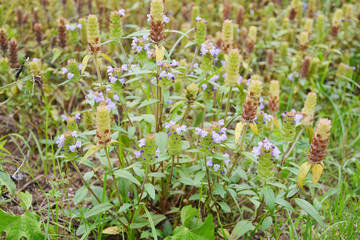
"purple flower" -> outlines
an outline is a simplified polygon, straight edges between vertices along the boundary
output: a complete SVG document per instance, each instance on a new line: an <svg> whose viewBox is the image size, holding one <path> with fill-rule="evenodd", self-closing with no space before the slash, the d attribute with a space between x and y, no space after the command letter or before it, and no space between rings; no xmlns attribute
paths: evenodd
<svg viewBox="0 0 360 240"><path fill-rule="evenodd" d="M199 64L198 63L194 63L193 68L195 69L199 67Z"/></svg>
<svg viewBox="0 0 360 240"><path fill-rule="evenodd" d="M294 79L294 72L293 72L289 74L288 79L291 81L295 80Z"/></svg>
<svg viewBox="0 0 360 240"><path fill-rule="evenodd" d="M160 78L168 77L167 76L167 72L165 70L161 72L159 76L160 76Z"/></svg>
<svg viewBox="0 0 360 240"><path fill-rule="evenodd" d="M214 168L215 171L218 171L220 169L220 165L218 164L214 164L213 168Z"/></svg>
<svg viewBox="0 0 360 240"><path fill-rule="evenodd" d="M125 9L121 9L117 12L120 14L118 15L122 17L125 16Z"/></svg>
<svg viewBox="0 0 360 240"><path fill-rule="evenodd" d="M213 166L213 164L212 160L208 160L206 163L206 164L208 167Z"/></svg>
<svg viewBox="0 0 360 240"><path fill-rule="evenodd" d="M202 18L199 16L196 17L196 22L200 21Z"/></svg>
<svg viewBox="0 0 360 240"><path fill-rule="evenodd" d="M225 122L224 124L224 119L222 119L218 121L218 123L220 126L224 126ZM225 130L226 130L226 129L225 128Z"/></svg>
<svg viewBox="0 0 360 240"><path fill-rule="evenodd" d="M62 70L63 74L65 74L69 72L70 71L66 68L64 67L60 70Z"/></svg>
<svg viewBox="0 0 360 240"><path fill-rule="evenodd" d="M202 131L202 129L198 127L195 128L195 133L196 135L200 135Z"/></svg>
<svg viewBox="0 0 360 240"><path fill-rule="evenodd" d="M226 65L226 61L225 60L221 60L221 63L224 68Z"/></svg>
<svg viewBox="0 0 360 240"><path fill-rule="evenodd" d="M146 51L150 50L150 43L148 43L144 45L144 50Z"/></svg>
<svg viewBox="0 0 360 240"><path fill-rule="evenodd" d="M301 121L302 117L302 115L300 114L296 114L294 118L294 121L298 123L299 122Z"/></svg>
<svg viewBox="0 0 360 240"><path fill-rule="evenodd" d="M61 114L62 121L67 121L68 119L68 118L64 113L62 116Z"/></svg>
<svg viewBox="0 0 360 240"><path fill-rule="evenodd" d="M74 76L74 74L69 72L67 75L67 77L70 81Z"/></svg>
<svg viewBox="0 0 360 240"><path fill-rule="evenodd" d="M110 100L112 99L107 98L106 101L106 103L110 110L114 110L116 108L116 104L115 103Z"/></svg>
<svg viewBox="0 0 360 240"><path fill-rule="evenodd" d="M80 30L82 28L82 24L78 23L77 23L76 27Z"/></svg>
<svg viewBox="0 0 360 240"><path fill-rule="evenodd" d="M62 147L64 143L65 139L65 136L63 135L59 136L58 136L56 143L58 144L58 147Z"/></svg>
<svg viewBox="0 0 360 240"><path fill-rule="evenodd" d="M107 73L110 74L114 72L114 68L112 66L108 66L107 69Z"/></svg>
<svg viewBox="0 0 360 240"><path fill-rule="evenodd" d="M177 128L176 130L177 134L181 134L179 133L184 132L186 131L186 125L182 125L182 126Z"/></svg>
<svg viewBox="0 0 360 240"><path fill-rule="evenodd" d="M73 131L72 133L71 131L71 136L76 138L78 135L77 136L77 131Z"/></svg>
<svg viewBox="0 0 360 240"><path fill-rule="evenodd" d="M260 156L261 154L261 150L260 152L261 148L262 147L253 147L252 153L256 155L256 156Z"/></svg>
<svg viewBox="0 0 360 240"><path fill-rule="evenodd" d="M76 113L74 118L77 120L80 120L80 115L81 117L80 113Z"/></svg>
<svg viewBox="0 0 360 240"><path fill-rule="evenodd" d="M77 148L81 148L82 144L81 141L76 141L75 145Z"/></svg>
<svg viewBox="0 0 360 240"><path fill-rule="evenodd" d="M240 75L238 79L238 84L241 84L243 79L242 75L241 77Z"/></svg>
<svg viewBox="0 0 360 240"><path fill-rule="evenodd" d="M163 22L165 23L169 23L170 19L170 18L165 15L163 17Z"/></svg>
<svg viewBox="0 0 360 240"><path fill-rule="evenodd" d="M167 78L170 80L174 80L175 78L174 74L169 72L167 75Z"/></svg>
<svg viewBox="0 0 360 240"><path fill-rule="evenodd" d="M147 21L150 22L151 20L151 14L147 14Z"/></svg>
<svg viewBox="0 0 360 240"><path fill-rule="evenodd" d="M120 100L117 94L116 93L113 97L113 100L119 102L120 102Z"/></svg>
<svg viewBox="0 0 360 240"><path fill-rule="evenodd" d="M142 47L141 46L137 46L136 49L137 52L141 52L142 51Z"/></svg>
<svg viewBox="0 0 360 240"><path fill-rule="evenodd" d="M179 65L179 61L173 60L172 61L171 66L174 67L178 66Z"/></svg>
<svg viewBox="0 0 360 240"><path fill-rule="evenodd" d="M148 41L149 40L148 36L149 38L149 34L145 34L144 36L143 34L143 41Z"/></svg>
<svg viewBox="0 0 360 240"><path fill-rule="evenodd" d="M115 77L111 76L110 78L110 82L113 83L115 83L118 79Z"/></svg>
<svg viewBox="0 0 360 240"><path fill-rule="evenodd" d="M271 121L272 116L270 114L264 113L264 120L269 121Z"/></svg>
<svg viewBox="0 0 360 240"><path fill-rule="evenodd" d="M66 30L74 31L76 27L74 25L66 24Z"/></svg>
<svg viewBox="0 0 360 240"><path fill-rule="evenodd" d="M82 69L82 64L81 64L78 66L78 70L81 71Z"/></svg>
<svg viewBox="0 0 360 240"><path fill-rule="evenodd" d="M145 146L145 138L141 139L139 141L139 147L141 147Z"/></svg>
<svg viewBox="0 0 360 240"><path fill-rule="evenodd" d="M170 122L166 122L165 124L165 128L168 129L169 129L176 124L172 119Z"/></svg>
<svg viewBox="0 0 360 240"><path fill-rule="evenodd" d="M137 159L138 158L142 156L140 155L142 155L140 151L135 151L134 153Z"/></svg>
<svg viewBox="0 0 360 240"><path fill-rule="evenodd" d="M121 67L121 71L127 71L128 70L127 65L128 64L123 64Z"/></svg>
<svg viewBox="0 0 360 240"><path fill-rule="evenodd" d="M207 87L207 84L202 84L201 87L204 91Z"/></svg>
<svg viewBox="0 0 360 240"><path fill-rule="evenodd" d="M76 147L76 145L71 145L69 148L70 151L73 152L75 151Z"/></svg>

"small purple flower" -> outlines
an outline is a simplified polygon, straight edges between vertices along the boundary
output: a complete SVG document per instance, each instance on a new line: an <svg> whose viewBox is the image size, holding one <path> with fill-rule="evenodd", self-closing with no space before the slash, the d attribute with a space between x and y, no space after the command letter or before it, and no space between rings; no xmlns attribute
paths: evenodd
<svg viewBox="0 0 360 240"><path fill-rule="evenodd" d="M147 14L147 21L150 22L151 20L151 14Z"/></svg>
<svg viewBox="0 0 360 240"><path fill-rule="evenodd" d="M198 127L195 128L195 133L196 135L200 135L202 131L202 129Z"/></svg>
<svg viewBox="0 0 360 240"><path fill-rule="evenodd" d="M77 131L73 131L72 133L71 131L71 136L76 138L78 135L77 136Z"/></svg>
<svg viewBox="0 0 360 240"><path fill-rule="evenodd" d="M169 23L170 22L170 18L165 15L163 17L163 22L165 23Z"/></svg>
<svg viewBox="0 0 360 240"><path fill-rule="evenodd" d="M288 79L291 81L295 80L294 79L294 73L293 72L289 74Z"/></svg>
<svg viewBox="0 0 360 240"><path fill-rule="evenodd" d="M67 121L68 119L68 118L64 113L62 116L61 114L62 121Z"/></svg>
<svg viewBox="0 0 360 240"><path fill-rule="evenodd" d="M58 147L62 147L64 143L65 139L65 136L63 135L59 136L58 136L56 143L58 144Z"/></svg>
<svg viewBox="0 0 360 240"><path fill-rule="evenodd" d="M137 52L141 52L142 51L142 47L141 46L137 46L136 49Z"/></svg>
<svg viewBox="0 0 360 240"><path fill-rule="evenodd" d="M167 72L165 70L161 72L159 76L160 76L160 78L168 77L167 76Z"/></svg>
<svg viewBox="0 0 360 240"><path fill-rule="evenodd" d="M76 147L76 145L71 145L69 148L70 151L73 152L75 151Z"/></svg>
<svg viewBox="0 0 360 240"><path fill-rule="evenodd" d="M171 64L172 67L175 67L179 65L179 61L173 60Z"/></svg>
<svg viewBox="0 0 360 240"><path fill-rule="evenodd" d="M177 134L179 134L186 131L186 125L182 125L182 126L177 128L176 130Z"/></svg>
<svg viewBox="0 0 360 240"><path fill-rule="evenodd" d="M66 24L66 30L74 31L76 27L74 25Z"/></svg>
<svg viewBox="0 0 360 240"><path fill-rule="evenodd" d="M168 129L169 129L176 124L172 119L170 122L166 122L165 124L165 128Z"/></svg>
<svg viewBox="0 0 360 240"><path fill-rule="evenodd" d="M220 126L224 126L224 123L225 125L224 119L222 119L218 121L218 123ZM226 129L225 128L225 130L226 130Z"/></svg>
<svg viewBox="0 0 360 240"><path fill-rule="evenodd" d="M75 145L77 148L81 148L82 144L81 141L76 141Z"/></svg>
<svg viewBox="0 0 360 240"><path fill-rule="evenodd" d="M204 91L207 87L207 84L202 84L201 87Z"/></svg>
<svg viewBox="0 0 360 240"><path fill-rule="evenodd" d="M128 70L127 66L128 68L127 64L123 64L121 67L121 71L127 71Z"/></svg>
<svg viewBox="0 0 360 240"><path fill-rule="evenodd" d="M144 49L145 51L149 51L150 49L150 43L148 43L144 45Z"/></svg>
<svg viewBox="0 0 360 240"><path fill-rule="evenodd" d="M82 24L78 23L77 23L76 27L80 30L82 28Z"/></svg>
<svg viewBox="0 0 360 240"><path fill-rule="evenodd" d="M60 70L62 70L63 74L65 74L69 72L70 71L66 68L64 67Z"/></svg>
<svg viewBox="0 0 360 240"><path fill-rule="evenodd" d="M67 77L70 81L74 76L74 74L69 72L67 75Z"/></svg>
<svg viewBox="0 0 360 240"><path fill-rule="evenodd" d="M220 165L218 164L214 164L213 168L214 168L215 171L218 171L220 169Z"/></svg>
<svg viewBox="0 0 360 240"><path fill-rule="evenodd" d="M137 159L138 158L142 156L142 155L140 151L135 151L134 153Z"/></svg>
<svg viewBox="0 0 360 240"><path fill-rule="evenodd" d="M240 75L238 79L238 84L241 84L243 79L242 75L241 77Z"/></svg>
<svg viewBox="0 0 360 240"><path fill-rule="evenodd" d="M225 60L221 60L221 63L224 68L226 65L226 61Z"/></svg>
<svg viewBox="0 0 360 240"><path fill-rule="evenodd" d="M200 66L199 65L198 63L194 63L193 68L196 69Z"/></svg>
<svg viewBox="0 0 360 240"><path fill-rule="evenodd" d="M145 34L144 36L143 34L143 41L148 41L149 40L148 36L149 38L149 34Z"/></svg>
<svg viewBox="0 0 360 240"><path fill-rule="evenodd" d="M114 72L114 68L112 66L108 66L107 69L108 74L110 74Z"/></svg>
<svg viewBox="0 0 360 240"><path fill-rule="evenodd" d="M212 160L208 160L206 163L206 164L208 167L213 166L213 164Z"/></svg>
<svg viewBox="0 0 360 240"><path fill-rule="evenodd" d="M141 139L139 141L139 147L141 147L145 146L145 138Z"/></svg>
<svg viewBox="0 0 360 240"><path fill-rule="evenodd" d="M125 15L125 9L120 9L118 12L120 17L126 16Z"/></svg>
<svg viewBox="0 0 360 240"><path fill-rule="evenodd" d="M252 153L256 155L256 156L260 156L261 154L261 150L260 152L261 148L262 147L253 147Z"/></svg>
<svg viewBox="0 0 360 240"><path fill-rule="evenodd" d="M82 64L81 64L78 66L78 70L81 71L82 69Z"/></svg>
<svg viewBox="0 0 360 240"><path fill-rule="evenodd" d="M80 119L81 114L80 113L76 113L74 118L77 120L81 120Z"/></svg>
<svg viewBox="0 0 360 240"><path fill-rule="evenodd" d="M201 136L204 137L206 137L208 134L208 132L204 130L201 131Z"/></svg>
<svg viewBox="0 0 360 240"><path fill-rule="evenodd" d="M199 16L196 17L196 22L200 21L202 18Z"/></svg>
<svg viewBox="0 0 360 240"><path fill-rule="evenodd" d="M113 100L119 102L120 102L120 100L117 94L116 93L113 97Z"/></svg>
<svg viewBox="0 0 360 240"><path fill-rule="evenodd" d="M264 113L264 120L269 121L271 121L272 117L270 114Z"/></svg>
<svg viewBox="0 0 360 240"><path fill-rule="evenodd" d="M300 114L296 114L294 118L294 121L298 123L299 122L301 121L302 117L302 115Z"/></svg>
<svg viewBox="0 0 360 240"><path fill-rule="evenodd" d="M175 78L174 74L169 72L167 75L167 78L170 80L174 80Z"/></svg>

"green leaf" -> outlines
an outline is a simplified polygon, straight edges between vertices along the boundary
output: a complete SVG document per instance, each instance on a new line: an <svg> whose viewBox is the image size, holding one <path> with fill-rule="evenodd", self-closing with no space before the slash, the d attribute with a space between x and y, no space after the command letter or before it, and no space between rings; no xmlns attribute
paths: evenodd
<svg viewBox="0 0 360 240"><path fill-rule="evenodd" d="M0 233L5 232L6 234L6 240L18 240L22 237L26 237L27 239L36 240L44 239L44 236L41 231L40 227L39 216L32 212L26 212L25 214L18 216L13 216L8 214L4 212L0 209Z"/></svg>
<svg viewBox="0 0 360 240"><path fill-rule="evenodd" d="M27 190L25 193L23 192L18 193L17 196L20 198L21 202L20 204L27 212L28 210L32 204L32 196Z"/></svg>
<svg viewBox="0 0 360 240"><path fill-rule="evenodd" d="M264 231L270 227L272 225L273 221L271 217L269 216L265 218L262 223L262 228L261 226L262 231Z"/></svg>
<svg viewBox="0 0 360 240"><path fill-rule="evenodd" d="M182 208L181 213L181 221L184 226L188 226L190 224L191 220L194 216L198 214L198 210L194 208L190 205Z"/></svg>
<svg viewBox="0 0 360 240"><path fill-rule="evenodd" d="M114 206L110 203L101 203L103 204L99 204L94 207L84 214L84 217L87 218L97 215L101 213L104 213L113 207Z"/></svg>
<svg viewBox="0 0 360 240"><path fill-rule="evenodd" d="M83 73L84 73L87 66L89 60L93 57L95 56L92 55L87 55L83 58L82 62L82 66L81 75L83 75Z"/></svg>
<svg viewBox="0 0 360 240"><path fill-rule="evenodd" d="M97 151L101 149L101 147L99 146L91 146L93 147L89 148L85 155L79 163L80 164L81 164L86 161L89 157Z"/></svg>
<svg viewBox="0 0 360 240"><path fill-rule="evenodd" d="M146 100L141 103L137 108L141 108L146 106L151 105L155 103L160 102L159 100L155 99L148 99L150 100Z"/></svg>
<svg viewBox="0 0 360 240"><path fill-rule="evenodd" d="M155 138L156 144L158 147L161 153L165 153L167 148L168 136L165 132L158 132L160 133L155 133Z"/></svg>
<svg viewBox="0 0 360 240"><path fill-rule="evenodd" d="M290 211L295 212L295 210L291 205L290 203L283 199L281 199L277 198L275 202L280 205L284 207L286 209Z"/></svg>
<svg viewBox="0 0 360 240"><path fill-rule="evenodd" d="M217 204L219 204L222 210L226 213L230 213L231 211L230 207L224 202L220 202Z"/></svg>
<svg viewBox="0 0 360 240"><path fill-rule="evenodd" d="M80 203L86 196L88 192L88 189L85 187L80 188L75 194L74 199L74 204L76 205Z"/></svg>
<svg viewBox="0 0 360 240"><path fill-rule="evenodd" d="M246 220L241 220L243 221L238 222L235 226L232 232L230 238L229 236L229 240L234 240L238 239L249 231L255 230L254 229L255 227L253 226L251 222Z"/></svg>
<svg viewBox="0 0 360 240"><path fill-rule="evenodd" d="M4 146L7 141L8 140L5 140L0 142L0 156L5 156L1 151L3 151L9 154L11 153L4 147Z"/></svg>
<svg viewBox="0 0 360 240"><path fill-rule="evenodd" d="M150 183L146 183L145 186L145 188L148 193L153 200L155 200L155 190L154 186Z"/></svg>
<svg viewBox="0 0 360 240"><path fill-rule="evenodd" d="M101 53L100 56L104 57L106 59L114 66L116 66L116 65L112 59L107 55L103 53Z"/></svg>
<svg viewBox="0 0 360 240"><path fill-rule="evenodd" d="M10 177L7 173L0 170L0 186L6 186L6 187L10 192L13 195L16 189L16 186Z"/></svg>
<svg viewBox="0 0 360 240"><path fill-rule="evenodd" d="M265 201L271 213L273 213L275 205L275 196L273 191L270 186L266 186L263 191L264 195Z"/></svg>
<svg viewBox="0 0 360 240"><path fill-rule="evenodd" d="M141 185L140 183L131 173L124 169L119 169L114 172L115 176L127 179L132 182L140 186Z"/></svg>
<svg viewBox="0 0 360 240"><path fill-rule="evenodd" d="M324 223L320 215L314 207L307 201L303 199L296 198L294 199L298 206L302 208L302 209L316 220L321 226L322 228L324 225Z"/></svg>
<svg viewBox="0 0 360 240"><path fill-rule="evenodd" d="M153 221L152 216L151 217L150 213L145 205L143 205L144 207L144 209L148 218L152 231L154 239L156 240L158 239L157 236L155 225Z"/></svg>

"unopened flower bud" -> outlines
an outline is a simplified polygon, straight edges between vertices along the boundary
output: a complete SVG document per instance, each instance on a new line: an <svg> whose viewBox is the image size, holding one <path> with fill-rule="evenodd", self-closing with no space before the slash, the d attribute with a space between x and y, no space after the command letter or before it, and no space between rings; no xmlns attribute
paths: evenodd
<svg viewBox="0 0 360 240"><path fill-rule="evenodd" d="M309 0L307 10L307 15L310 19L311 18L313 17L315 12L316 12L316 0Z"/></svg>
<svg viewBox="0 0 360 240"><path fill-rule="evenodd" d="M319 14L316 21L316 31L319 36L320 39L318 40L322 40L324 38L325 34L325 16L323 14Z"/></svg>
<svg viewBox="0 0 360 240"><path fill-rule="evenodd" d="M206 31L207 27L206 21L205 19L201 19L196 22L195 29L195 41L197 45L200 45L205 42Z"/></svg>
<svg viewBox="0 0 360 240"><path fill-rule="evenodd" d="M104 101L97 107L96 120L96 133L98 146L105 147L110 143L111 139L111 131L110 116L110 112L109 108Z"/></svg>
<svg viewBox="0 0 360 240"><path fill-rule="evenodd" d="M309 32L307 33L311 34L313 25L313 20L311 19L306 19L304 26L304 31Z"/></svg>
<svg viewBox="0 0 360 240"><path fill-rule="evenodd" d="M112 11L110 14L110 35L112 39L116 40L120 40L120 39L122 35L122 22L121 17L119 13L119 11Z"/></svg>
<svg viewBox="0 0 360 240"><path fill-rule="evenodd" d="M282 136L285 142L290 142L294 140L296 133L296 123L300 121L302 117L302 115L297 113L296 111L292 111L288 112L284 112L282 115L283 119L282 133Z"/></svg>
<svg viewBox="0 0 360 240"><path fill-rule="evenodd" d="M353 15L353 5L351 4L346 4L342 7L344 8L345 19L347 20L351 20Z"/></svg>
<svg viewBox="0 0 360 240"><path fill-rule="evenodd" d="M164 11L163 1L161 0L152 0L151 3L151 16L155 22L163 21L163 16L164 14L163 9Z"/></svg>
<svg viewBox="0 0 360 240"><path fill-rule="evenodd" d="M193 6L191 10L191 26L194 27L198 24L196 24L197 21L196 19L199 15L200 17L200 10L199 6Z"/></svg>
<svg viewBox="0 0 360 240"><path fill-rule="evenodd" d="M332 27L340 27L341 22L343 14L343 11L340 9L336 9L335 13L333 17L332 23Z"/></svg>
<svg viewBox="0 0 360 240"><path fill-rule="evenodd" d="M248 35L247 40L248 42L252 42L255 43L257 39L257 28L254 26L250 26Z"/></svg>
<svg viewBox="0 0 360 240"><path fill-rule="evenodd" d="M236 86L239 78L239 72L240 66L241 56L239 53L238 49L232 49L229 54L225 56L226 62L226 74L225 83L231 87Z"/></svg>
<svg viewBox="0 0 360 240"><path fill-rule="evenodd" d="M196 99L199 89L198 85L196 83L192 82L191 84L186 87L185 92L185 96L189 102L193 102Z"/></svg>
<svg viewBox="0 0 360 240"><path fill-rule="evenodd" d="M288 44L288 42L283 41L282 43L281 41L280 50L280 55L283 60L285 60L287 56Z"/></svg>
<svg viewBox="0 0 360 240"><path fill-rule="evenodd" d="M83 44L87 44L87 23L85 18L80 18L79 20L79 24L81 24L80 35L82 45Z"/></svg>
<svg viewBox="0 0 360 240"><path fill-rule="evenodd" d="M315 111L317 95L315 92L309 92L308 94L303 108L302 111L303 118L302 123L305 126L309 126L312 124Z"/></svg>
<svg viewBox="0 0 360 240"><path fill-rule="evenodd" d="M100 51L100 35L99 22L97 16L95 15L90 14L87 19L87 32L88 48L90 53L95 54L99 53Z"/></svg>
<svg viewBox="0 0 360 240"><path fill-rule="evenodd" d="M63 18L59 18L58 21L58 35L59 45L61 48L65 48L66 46L66 20Z"/></svg>
<svg viewBox="0 0 360 240"><path fill-rule="evenodd" d="M69 61L68 59L67 68L69 73L73 74L73 77L71 79L75 81L79 81L78 80L80 77L80 72L78 63L74 59L70 59Z"/></svg>
<svg viewBox="0 0 360 240"><path fill-rule="evenodd" d="M320 59L316 57L314 58L312 58L310 64L309 71L308 75L309 73L309 76L311 76L317 73L320 63Z"/></svg>
<svg viewBox="0 0 360 240"><path fill-rule="evenodd" d="M147 165L148 164L151 163L152 160L155 160L156 156L156 147L155 134L147 134L145 137L145 144L144 146L142 155L143 159Z"/></svg>
<svg viewBox="0 0 360 240"><path fill-rule="evenodd" d="M300 48L300 50L305 50L307 48L309 41L309 33L304 31L303 30L300 34L299 42Z"/></svg>
<svg viewBox="0 0 360 240"><path fill-rule="evenodd" d="M233 24L231 20L226 20L223 22L222 31L222 38L224 51L226 51L232 48L233 42L234 37Z"/></svg>

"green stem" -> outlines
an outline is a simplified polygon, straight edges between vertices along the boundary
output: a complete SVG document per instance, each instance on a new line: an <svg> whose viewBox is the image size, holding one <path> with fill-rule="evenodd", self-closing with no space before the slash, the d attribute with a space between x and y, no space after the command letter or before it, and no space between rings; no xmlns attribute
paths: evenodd
<svg viewBox="0 0 360 240"><path fill-rule="evenodd" d="M149 166L146 166L146 170L145 177L142 183L141 188L141 192L139 196L139 199L137 205L135 209L138 209L139 206L142 198L145 187L144 187L148 177L149 170ZM135 213L136 210L134 210L130 218L129 227L130 225L133 220Z"/></svg>
<svg viewBox="0 0 360 240"><path fill-rule="evenodd" d="M242 130L242 138L239 148L240 151L242 151L242 147L244 142L246 130L247 130L248 125L246 124ZM230 177L232 172L234 168L237 164L239 160L242 157L240 156L235 162L232 166L232 167L227 175L228 179Z"/></svg>
<svg viewBox="0 0 360 240"><path fill-rule="evenodd" d="M121 198L121 197L117 184L115 176L113 170L109 155L109 154L106 147L104 149L106 154L109 165L111 172L111 173L115 187L119 202L119 204L123 204Z"/></svg>
<svg viewBox="0 0 360 240"><path fill-rule="evenodd" d="M294 148L300 137L305 129L305 127L302 127L300 131L295 140L289 149L285 152L284 152L281 163L280 162L280 166L284 166L283 165L286 159L290 154Z"/></svg>
<svg viewBox="0 0 360 240"><path fill-rule="evenodd" d="M124 56L129 67L130 69L131 67L129 60L125 51L121 42L121 40L117 43L119 43L120 47L121 50L124 55Z"/></svg>
<svg viewBox="0 0 360 240"><path fill-rule="evenodd" d="M230 87L228 98L228 100L226 106L224 120L226 123L226 120L230 106L230 102L232 93L232 87Z"/></svg>
<svg viewBox="0 0 360 240"><path fill-rule="evenodd" d="M101 90L105 98L105 93L104 91L102 79L100 71L97 60L97 56L95 54L94 58L95 66L98 78L98 79L100 83Z"/></svg>
<svg viewBox="0 0 360 240"><path fill-rule="evenodd" d="M195 63L195 59L198 52L199 48L197 45L196 47L192 61L189 72L191 72L194 64Z"/></svg>
<svg viewBox="0 0 360 240"><path fill-rule="evenodd" d="M186 110L180 123L181 126L184 121L186 117L189 112L191 107L191 103L189 101L186 109Z"/></svg>

